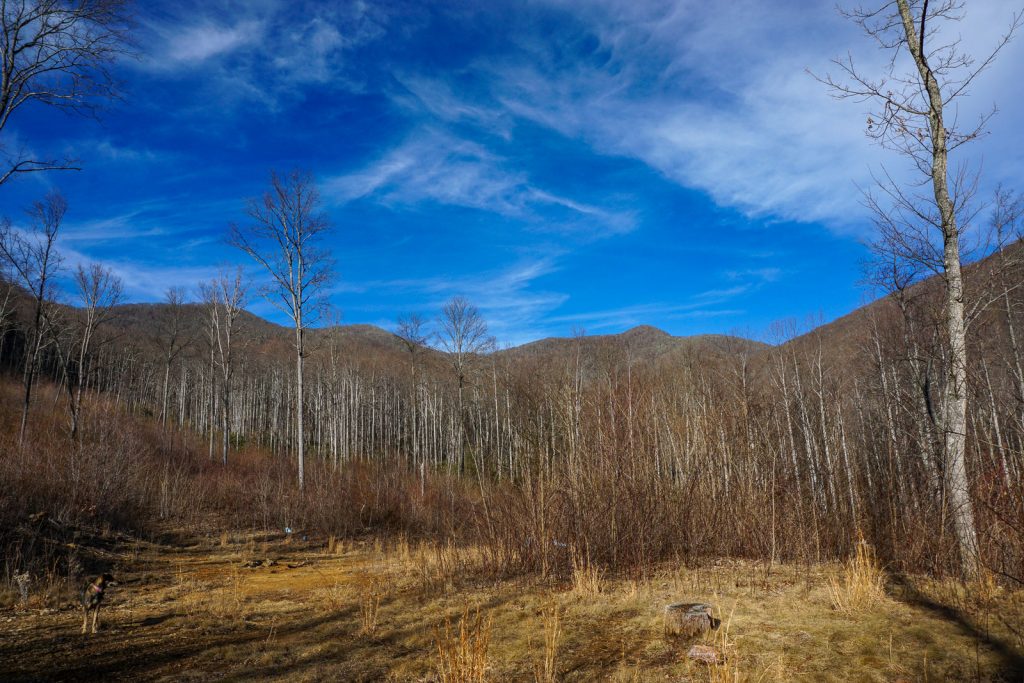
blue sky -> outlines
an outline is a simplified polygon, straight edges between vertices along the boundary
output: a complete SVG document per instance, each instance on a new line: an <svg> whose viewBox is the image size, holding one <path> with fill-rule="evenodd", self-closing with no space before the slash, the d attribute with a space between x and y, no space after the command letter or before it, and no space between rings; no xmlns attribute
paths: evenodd
<svg viewBox="0 0 1024 683"><path fill-rule="evenodd" d="M246 262L222 241L229 222L244 222L245 200L265 190L270 169L313 171L335 228L330 244L340 276L330 295L346 321L392 326L397 316L411 311L434 317L445 299L461 293L481 308L499 342L515 344L580 328L600 335L647 323L679 335L732 332L762 337L774 319L838 318L865 300L858 282L871 226L857 191L884 164L900 178L901 162L863 137L867 105L833 100L805 71L826 72L830 58L850 52L868 72L878 73L885 58L826 2L583 0L304 3L287 0L139 3L139 58L117 66L127 93L96 122L37 107L23 109L4 134L42 155L71 153L82 161L83 172L26 176L0 188L0 211L19 221L22 208L53 186L66 193L70 206L62 245L69 262L100 260L124 278L128 300L155 301L173 284L192 288L223 264ZM999 104L988 135L963 159L984 167L983 189L1024 178L1024 96L1018 84L1024 41L1018 38L976 84L959 114L966 118ZM967 19L956 27L968 50L981 55L1008 25L1012 8L1005 1L969 2ZM254 298L251 310L276 320L274 308Z"/></svg>

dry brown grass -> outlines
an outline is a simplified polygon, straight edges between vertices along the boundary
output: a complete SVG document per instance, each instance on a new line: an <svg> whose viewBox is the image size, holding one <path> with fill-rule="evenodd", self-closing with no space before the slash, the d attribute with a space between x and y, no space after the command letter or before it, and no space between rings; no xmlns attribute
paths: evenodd
<svg viewBox="0 0 1024 683"><path fill-rule="evenodd" d="M557 659L562 627L561 622L561 610L557 602L553 598L542 608L541 615L544 637L543 657L535 665L535 683L554 683L557 679Z"/></svg>
<svg viewBox="0 0 1024 683"><path fill-rule="evenodd" d="M893 597L853 616L835 611L830 594L831 567L775 566L769 576L750 563L725 561L685 571L674 565L655 568L640 581L604 576L601 591L594 594L552 593L553 583L536 578L451 577L450 589L421 590L418 562L427 562L436 584L441 573L474 567L474 549L443 544L414 547L408 561L394 542L383 543L385 557L376 554L372 543L362 542L343 555L324 555L322 543L280 545L270 541L261 556L282 558L274 567L243 568L237 552L248 540L236 533L230 548L199 546L191 549L142 546L136 563L115 572L124 584L113 591L101 634L84 649L77 640L54 637L77 630L77 614L37 606L0 616L0 679L32 679L39 670L54 678L74 679L84 667L103 666L125 679L178 679L188 670L231 680L442 680L637 681L748 682L926 680L1016 680L1009 658L962 626L968 622L1012 653L1024 649L1014 632L1024 620L1024 591L913 579L917 593L962 613L956 621L917 604L896 585ZM692 640L666 641L662 634L663 606L680 600L712 603L723 625L702 640L726 656L717 667L688 662L685 656ZM365 608L360 603L373 597L375 580L387 588ZM172 662L160 655L179 646L184 654Z"/></svg>
<svg viewBox="0 0 1024 683"><path fill-rule="evenodd" d="M457 630L453 630L450 617L446 617L443 630L438 629L435 636L437 652L437 673L442 683L482 683L486 680L488 667L488 651L491 637L492 621L489 616L484 616L478 605L474 610L464 609Z"/></svg>
<svg viewBox="0 0 1024 683"><path fill-rule="evenodd" d="M714 617L719 620L720 624L718 629L711 632L710 644L721 656L718 663L710 665L708 673L710 683L740 683L748 679L741 671L740 656L735 642L730 636L731 626L736 607L735 603L728 616L724 618L720 608Z"/></svg>
<svg viewBox="0 0 1024 683"><path fill-rule="evenodd" d="M584 553L574 552L572 556L572 592L579 597L586 597L595 596L602 592L604 581L604 571L591 561L589 552Z"/></svg>
<svg viewBox="0 0 1024 683"><path fill-rule="evenodd" d="M372 636L377 632L379 608L382 598L386 596L388 585L388 576L367 576L360 583L360 602L359 606L360 624L360 633L367 636Z"/></svg>
<svg viewBox="0 0 1024 683"><path fill-rule="evenodd" d="M855 554L846 564L839 578L829 579L829 595L834 609L849 614L858 613L876 606L885 598L885 574L870 545L860 535Z"/></svg>

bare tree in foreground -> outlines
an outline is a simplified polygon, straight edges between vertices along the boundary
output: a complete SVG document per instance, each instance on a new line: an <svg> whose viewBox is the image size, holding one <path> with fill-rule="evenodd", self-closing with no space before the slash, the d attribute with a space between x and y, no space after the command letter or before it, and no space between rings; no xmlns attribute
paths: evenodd
<svg viewBox="0 0 1024 683"><path fill-rule="evenodd" d="M944 481L965 577L974 577L979 569L979 549L966 463L968 367L961 237L971 217L968 203L973 193L975 181L960 167L950 178L949 155L957 148L981 136L990 115L984 116L972 128L958 129L955 115L948 121L945 113L953 110L980 73L990 65L1021 23L1021 15L1014 16L1008 32L980 64L959 50L959 40L940 36L941 23L960 20L963 3L956 0L941 0L930 5L929 0L893 0L876 10L857 9L846 14L883 49L892 53L887 74L875 81L855 67L851 58L833 62L843 71L842 79L824 78L836 97L872 102L877 109L867 119L867 134L883 146L907 158L918 175L912 187L931 187L927 194L905 189L888 175L878 184L881 197L869 194L867 198L885 242L898 258L924 265L940 274L944 289L944 341L948 349L948 361L939 398L938 422L942 433ZM913 70L903 72L904 54L911 59Z"/></svg>
<svg viewBox="0 0 1024 683"><path fill-rule="evenodd" d="M38 370L39 357L46 339L56 293L54 280L61 267L62 259L56 248L59 230L67 209L65 197L53 191L43 200L35 203L27 212L31 221L31 234L26 235L14 229L9 220L5 219L0 227L0 254L13 279L29 293L32 299L31 315L27 324L23 375L24 395L22 416L19 434L19 445L24 443L33 388Z"/></svg>
<svg viewBox="0 0 1024 683"><path fill-rule="evenodd" d="M250 224L244 229L232 224L230 231L230 242L248 255L267 271L272 281L260 293L272 304L287 315L293 324L296 368L296 437L298 480L300 490L304 483L304 454L305 438L303 426L304 400L303 370L305 353L305 331L318 322L323 310L323 288L334 278L333 263L329 253L319 246L332 225L321 211L319 194L311 175L293 170L284 177L271 173L271 189L260 198L251 201L248 208Z"/></svg>
<svg viewBox="0 0 1024 683"><path fill-rule="evenodd" d="M116 59L129 51L129 2L125 0L11 0L0 4L2 15L0 62L0 135L4 131L12 115L24 105L32 102L92 116L101 104L117 96L118 88L110 69ZM0 143L0 152L5 158L0 173L0 186L16 174L53 170L78 170L73 159L35 158L25 150L13 150Z"/></svg>
<svg viewBox="0 0 1024 683"><path fill-rule="evenodd" d="M456 376L458 387L459 439L458 449L459 469L460 474L465 473L465 430L464 393L469 366L474 356L490 352L494 349L494 340L488 333L487 325L478 309L464 297L456 296L451 299L443 306L439 324L440 329L439 336L441 345L449 355Z"/></svg>

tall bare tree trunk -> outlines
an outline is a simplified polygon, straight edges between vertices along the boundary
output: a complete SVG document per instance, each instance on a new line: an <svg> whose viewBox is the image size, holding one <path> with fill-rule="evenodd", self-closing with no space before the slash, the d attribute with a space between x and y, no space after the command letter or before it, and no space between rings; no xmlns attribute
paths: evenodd
<svg viewBox="0 0 1024 683"><path fill-rule="evenodd" d="M944 307L946 333L950 356L946 386L941 398L941 413L943 424L947 490L961 558L961 568L966 578L978 574L979 552L975 524L973 503L971 499L966 464L967 396L967 371L968 366L964 309L964 287L961 266L959 231L953 203L949 191L947 134L943 117L944 101L937 82L923 52L923 35L918 36L908 0L897 0L907 43L926 89L929 106L928 121L931 129L932 155L931 178L934 197L941 219L945 297ZM925 2L921 20L922 32L925 25L927 6Z"/></svg>
<svg viewBox="0 0 1024 683"><path fill-rule="evenodd" d="M304 485L304 438L303 415L303 362L304 348L303 331L301 315L301 306L296 306L297 315L295 332L296 336L296 360L297 378L296 401L297 457L298 479L298 486L301 491Z"/></svg>

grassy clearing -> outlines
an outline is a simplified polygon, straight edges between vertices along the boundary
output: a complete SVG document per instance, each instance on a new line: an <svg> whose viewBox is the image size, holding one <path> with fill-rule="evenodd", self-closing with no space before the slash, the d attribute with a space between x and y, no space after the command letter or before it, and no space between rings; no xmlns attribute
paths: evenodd
<svg viewBox="0 0 1024 683"><path fill-rule="evenodd" d="M598 591L581 573L565 584L528 577L498 578L486 574L480 554L472 549L408 541L284 543L240 534L221 534L184 548L139 544L115 554L115 572L120 580L98 636L88 638L78 635L79 613L66 607L74 594L34 589L25 605L13 598L0 614L0 679L127 677L136 680L176 680L515 681L864 681L1021 680L1024 595L984 581L972 586L925 580L889 581L884 592L854 611L836 603L836 590L844 591L857 564L806 568L722 561L698 570L667 566L646 579L601 577ZM692 600L713 603L722 626L700 639L724 654L724 662L714 667L685 660L685 652L696 641L665 638L662 613L667 603ZM275 563L247 569L243 562L271 558Z"/></svg>

